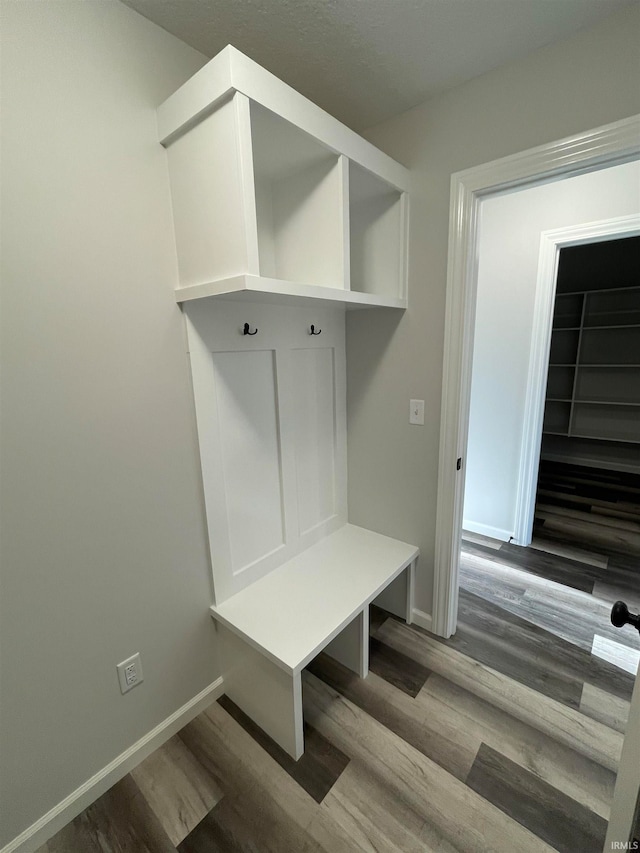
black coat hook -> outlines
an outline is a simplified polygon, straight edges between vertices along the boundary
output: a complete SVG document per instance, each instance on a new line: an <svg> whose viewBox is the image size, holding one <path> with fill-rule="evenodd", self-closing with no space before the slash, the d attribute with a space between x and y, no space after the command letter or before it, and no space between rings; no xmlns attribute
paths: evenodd
<svg viewBox="0 0 640 853"><path fill-rule="evenodd" d="M322 330L315 331L315 326L312 324L310 327L310 335L315 336L319 335L321 334Z"/></svg>
<svg viewBox="0 0 640 853"><path fill-rule="evenodd" d="M258 330L257 328L252 333L250 330L250 325L249 323L245 323L243 329L243 335L248 335L252 336L256 334L257 334Z"/></svg>

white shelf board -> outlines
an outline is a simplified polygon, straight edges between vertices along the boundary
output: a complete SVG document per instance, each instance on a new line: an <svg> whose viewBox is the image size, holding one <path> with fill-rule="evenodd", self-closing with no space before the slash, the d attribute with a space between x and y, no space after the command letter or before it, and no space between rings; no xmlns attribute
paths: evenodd
<svg viewBox="0 0 640 853"><path fill-rule="evenodd" d="M417 547L347 523L337 531L219 605L211 607L213 617L257 649L283 670L292 675L299 673L324 647L396 577L415 560L419 552Z"/></svg>
<svg viewBox="0 0 640 853"><path fill-rule="evenodd" d="M209 298L269 302L294 305L311 304L328 307L344 306L348 309L375 307L406 309L408 303L403 299L335 288L304 284L259 276L242 274L237 276L176 289L175 294L176 301L180 303L196 299Z"/></svg>
<svg viewBox="0 0 640 853"><path fill-rule="evenodd" d="M409 190L409 171L401 165L282 81L229 44L163 103L158 109L158 125L160 142L166 146L213 111L223 100L237 91L301 129L338 154L342 154L402 191Z"/></svg>

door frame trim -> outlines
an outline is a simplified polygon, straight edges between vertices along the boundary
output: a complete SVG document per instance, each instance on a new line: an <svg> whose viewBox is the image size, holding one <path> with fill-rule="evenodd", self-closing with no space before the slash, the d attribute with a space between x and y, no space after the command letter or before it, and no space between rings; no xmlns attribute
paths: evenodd
<svg viewBox="0 0 640 853"><path fill-rule="evenodd" d="M464 489L464 463L461 472L456 470L456 459L465 457L468 437L469 409L477 282L479 212L482 199L493 194L586 173L640 158L640 114L613 123L453 174L451 180L446 308L435 544L433 609L433 632L449 638L456 630L458 599L458 575Z"/></svg>
<svg viewBox="0 0 640 853"><path fill-rule="evenodd" d="M523 432L520 455L520 467L516 503L514 543L524 546L531 544L541 448L547 379L559 256L562 248L613 239L640 235L640 213L562 228L544 231L541 235L534 308L531 346L525 403Z"/></svg>

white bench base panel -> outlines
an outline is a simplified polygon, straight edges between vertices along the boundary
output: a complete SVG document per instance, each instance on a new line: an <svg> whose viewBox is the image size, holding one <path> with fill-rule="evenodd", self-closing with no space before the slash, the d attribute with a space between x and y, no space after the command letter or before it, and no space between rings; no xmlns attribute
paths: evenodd
<svg viewBox="0 0 640 853"><path fill-rule="evenodd" d="M369 604L374 602L411 623L415 569L418 548L351 525L346 526L271 574L212 610L220 640L222 670L227 695L296 761L304 752L301 670L322 650L363 678L367 676L369 665ZM284 582L288 594L282 596Z"/></svg>

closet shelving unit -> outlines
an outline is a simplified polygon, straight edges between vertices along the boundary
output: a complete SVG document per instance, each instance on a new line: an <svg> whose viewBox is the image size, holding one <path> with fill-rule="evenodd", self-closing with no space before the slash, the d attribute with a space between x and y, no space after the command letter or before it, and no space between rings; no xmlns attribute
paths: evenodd
<svg viewBox="0 0 640 853"><path fill-rule="evenodd" d="M588 447L584 442L606 442L614 444L602 448L603 466L608 458L614 467L617 459L627 453L640 459L640 341L640 285L558 293L556 297L549 366L543 434L555 437L555 458L561 458L563 439L583 440L583 450Z"/></svg>
<svg viewBox="0 0 640 853"><path fill-rule="evenodd" d="M408 171L231 46L226 48L158 108L159 137L167 152L179 273L175 296L185 315L194 396L214 594L210 612L215 620L225 693L296 760L303 753L301 670L319 651L325 651L364 678L368 672L369 604L373 601L411 622L417 547L349 523L347 507L347 447L345 309L403 309L407 307Z"/></svg>

